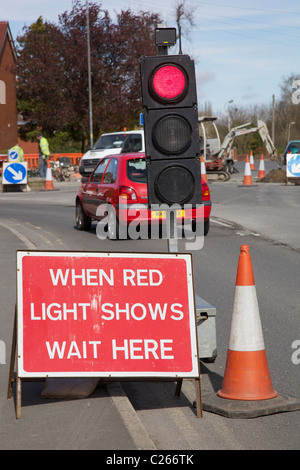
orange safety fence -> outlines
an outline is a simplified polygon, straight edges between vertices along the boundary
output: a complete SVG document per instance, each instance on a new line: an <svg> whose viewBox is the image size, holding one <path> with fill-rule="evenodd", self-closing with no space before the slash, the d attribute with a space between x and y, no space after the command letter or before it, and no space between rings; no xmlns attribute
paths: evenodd
<svg viewBox="0 0 300 470"><path fill-rule="evenodd" d="M50 160L55 161L62 157L66 156L70 158L72 165L79 165L80 160L83 154L81 153L57 153L55 154L51 154L50 156ZM38 168L39 160L39 155L37 154L26 154L24 155L24 159L28 164L28 169L33 169ZM2 155L4 154L0 155L0 175L2 172L3 162L8 161L8 155Z"/></svg>

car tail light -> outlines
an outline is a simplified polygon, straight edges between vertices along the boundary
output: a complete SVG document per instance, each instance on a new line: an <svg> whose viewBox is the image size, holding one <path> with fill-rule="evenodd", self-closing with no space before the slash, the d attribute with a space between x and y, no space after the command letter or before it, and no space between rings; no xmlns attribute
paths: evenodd
<svg viewBox="0 0 300 470"><path fill-rule="evenodd" d="M202 181L202 196L203 200L209 200L210 198L210 193L209 188L206 182Z"/></svg>
<svg viewBox="0 0 300 470"><path fill-rule="evenodd" d="M131 201L129 200L135 201L137 200L137 196L135 191L131 188L126 186L119 186L119 197L127 201Z"/></svg>

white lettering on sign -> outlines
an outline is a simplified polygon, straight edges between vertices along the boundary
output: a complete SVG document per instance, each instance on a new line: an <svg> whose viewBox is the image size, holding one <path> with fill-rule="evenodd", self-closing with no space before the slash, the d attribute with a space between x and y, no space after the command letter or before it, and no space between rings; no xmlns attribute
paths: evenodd
<svg viewBox="0 0 300 470"><path fill-rule="evenodd" d="M78 320L78 314L80 319L87 320L87 309L90 305L90 303L73 303L72 306L66 303L60 304L56 303L52 303L46 306L46 304L42 302L40 309L39 316L37 316L34 303L31 303L30 306L31 316L31 320L45 320L47 319L55 321L60 320L68 320L71 316L73 320Z"/></svg>
<svg viewBox="0 0 300 470"><path fill-rule="evenodd" d="M20 352L18 360L20 376L91 376L96 375L117 376L180 376L191 377L198 376L198 370L194 296L190 255L161 255L144 254L84 253L24 252L18 251L17 257L18 273L18 305L20 334L18 344Z"/></svg>
<svg viewBox="0 0 300 470"><path fill-rule="evenodd" d="M157 360L160 359L174 359L174 355L167 355L168 351L172 351L172 347L166 345L173 343L173 339L160 339L159 342L155 340L151 339L124 339L122 343L117 343L117 339L112 339L112 347L113 359L115 360L121 357L124 359L148 359L152 358Z"/></svg>
<svg viewBox="0 0 300 470"><path fill-rule="evenodd" d="M130 285L135 286L159 286L162 282L163 278L162 274L159 270L153 269L147 270L149 269L137 269L136 271L131 269L124 269L123 274L124 286Z"/></svg>
<svg viewBox="0 0 300 470"><path fill-rule="evenodd" d="M57 269L56 271L50 268L49 271L53 286L63 285L64 287L70 283L73 286L79 285L86 286L102 286L106 283L112 286L114 285L114 272L111 268L108 273L101 269L84 269L79 270L73 269ZM133 286L160 286L163 280L163 275L158 269L139 269L135 270L131 269L123 269L123 285L126 286L130 285Z"/></svg>
<svg viewBox="0 0 300 470"><path fill-rule="evenodd" d="M50 360L56 358L61 359L69 359L75 356L79 359L86 359L88 351L88 346L91 346L90 350L94 359L98 359L98 351L97 346L101 344L101 341L82 341L82 344L80 346L76 341L72 341L67 344L67 341L63 341L61 344L57 341L54 341L52 346L49 341L46 341L46 346Z"/></svg>
<svg viewBox="0 0 300 470"><path fill-rule="evenodd" d="M183 306L178 303L171 304L165 303L162 305L158 303L154 304L149 303L145 305L141 303L136 303L131 306L128 302L124 304L117 303L115 304L109 303L105 303L100 307L101 311L109 315L101 315L101 318L105 320L111 320L115 319L118 320L123 319L130 320L131 318L137 320L144 320L147 316L154 320L158 319L165 320L167 312L171 319L176 320L181 320L184 314L182 310L178 309Z"/></svg>
<svg viewBox="0 0 300 470"><path fill-rule="evenodd" d="M52 282L54 286L58 286L60 282L65 287L68 283L69 279L71 279L71 285L74 286L77 284L84 286L104 286L104 280L110 285L114 285L114 276L113 269L110 269L109 275L102 269L82 269L77 271L74 269L64 269L66 270L59 269L55 272L51 267L49 270Z"/></svg>

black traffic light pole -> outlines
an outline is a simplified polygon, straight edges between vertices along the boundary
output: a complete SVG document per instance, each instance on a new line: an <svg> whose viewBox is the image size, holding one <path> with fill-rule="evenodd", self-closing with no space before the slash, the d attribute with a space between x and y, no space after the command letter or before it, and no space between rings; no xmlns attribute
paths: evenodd
<svg viewBox="0 0 300 470"><path fill-rule="evenodd" d="M157 28L155 37L157 48L157 55L161 56L168 55L168 47L176 44L176 28ZM173 210L167 210L167 216L168 240L168 252L173 252L178 253L178 247L177 228L178 230L177 222L177 218Z"/></svg>
<svg viewBox="0 0 300 470"><path fill-rule="evenodd" d="M144 124L148 200L148 207L151 211L156 206L161 207L166 214L166 222L169 253L178 253L177 222L177 207L181 220L185 220L185 204L195 210L202 201L200 156L199 142L196 82L194 61L187 55L168 55L168 47L176 43L176 28L156 28L155 35L155 43L157 47L157 56L141 57L140 67ZM199 377L195 377L196 381L197 405L197 416L202 417L200 374L199 369ZM183 378L177 382L175 395L179 397Z"/></svg>
<svg viewBox="0 0 300 470"><path fill-rule="evenodd" d="M202 202L201 181L201 173L199 153L198 112L194 61L188 55L168 55L168 47L176 44L176 28L157 28L155 32L155 41L158 56L141 57L140 64L146 157L148 200L149 210L158 205L163 205L163 211L167 206L167 224L169 252L178 252L177 225L177 208L183 209L186 204L195 209Z"/></svg>

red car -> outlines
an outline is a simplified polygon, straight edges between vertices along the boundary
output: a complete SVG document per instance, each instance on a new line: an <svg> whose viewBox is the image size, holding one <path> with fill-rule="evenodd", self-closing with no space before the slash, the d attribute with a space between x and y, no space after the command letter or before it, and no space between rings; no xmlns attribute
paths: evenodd
<svg viewBox="0 0 300 470"><path fill-rule="evenodd" d="M90 230L92 220L101 220L107 216L107 237L113 239L118 238L119 230L129 230L129 225L149 226L155 222L164 223L166 213L162 210L148 210L146 171L146 163L145 154L138 153L126 154L111 155L104 158L100 161L89 178L82 178L81 186L76 198L76 225L79 230ZM202 177L202 193L203 205L201 211L190 208L177 210L177 218L185 221L188 220L192 222L192 229L199 220L204 221L204 236L209 232L209 220L211 209L211 204L209 187Z"/></svg>

